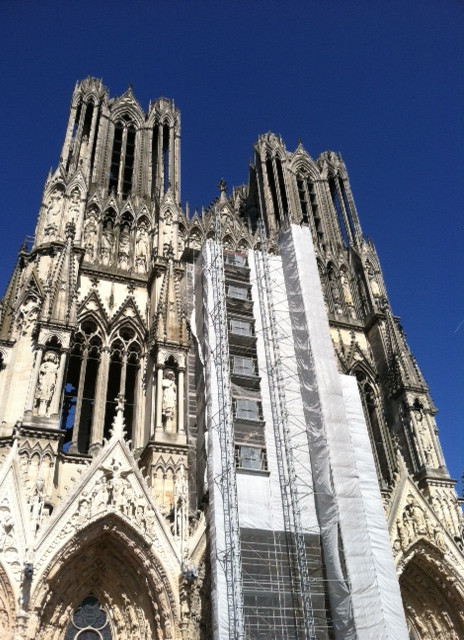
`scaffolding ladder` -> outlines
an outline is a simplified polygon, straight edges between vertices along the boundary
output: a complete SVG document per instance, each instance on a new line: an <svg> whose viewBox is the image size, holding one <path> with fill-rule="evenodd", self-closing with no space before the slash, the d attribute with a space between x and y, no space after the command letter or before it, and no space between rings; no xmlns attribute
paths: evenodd
<svg viewBox="0 0 464 640"><path fill-rule="evenodd" d="M284 525L291 560L290 568L294 594L300 593L300 604L303 615L304 640L317 640L311 592L311 581L309 573L301 515L293 448L285 390L285 383L282 371L282 359L280 353L276 314L273 301L272 286L266 233L263 222L258 220L258 230L260 238L261 251L254 251L258 286L257 285L261 312L264 344L276 448L276 455L282 499ZM298 621L296 621L297 633L300 633Z"/></svg>
<svg viewBox="0 0 464 640"><path fill-rule="evenodd" d="M214 217L215 239L208 241L211 253L210 269L213 293L213 309L211 314L214 326L216 341L213 353L218 385L218 411L213 418L213 427L217 431L220 445L221 471L214 479L221 493L223 505L225 550L217 554L218 560L222 567L226 582L230 640L245 640L244 621L243 588L238 501L236 478L234 429L230 380L229 346L228 333L224 265L220 213L216 207Z"/></svg>

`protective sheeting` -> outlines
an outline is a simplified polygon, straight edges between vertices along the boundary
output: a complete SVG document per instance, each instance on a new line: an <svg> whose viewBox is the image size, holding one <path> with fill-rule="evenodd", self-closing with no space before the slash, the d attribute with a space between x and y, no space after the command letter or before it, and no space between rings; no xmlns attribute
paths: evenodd
<svg viewBox="0 0 464 640"><path fill-rule="evenodd" d="M223 472L221 456L221 447L217 428L213 428L213 422L219 414L219 400L218 377L213 355L217 339L214 327L214 306L213 285L210 271L212 262L210 246L208 242L202 249L200 268L202 275L202 297L203 307L201 312L197 309L196 314L197 328L196 333L202 345L205 370L205 386L206 408L205 412L207 467L207 482L209 489L209 534L211 554L212 622L214 640L230 640L230 621L235 613L229 611L227 582L224 565L220 560L226 552L224 501L221 492L219 479ZM198 290L195 295L200 296Z"/></svg>
<svg viewBox="0 0 464 640"><path fill-rule="evenodd" d="M363 590L363 607L368 613L368 620L375 630L377 624L381 624L381 620L373 621L383 617L386 631L385 638L407 638L408 635L401 597L389 538L371 446L366 426L356 379L352 376L341 375L341 380L349 428L354 449L368 534L371 545L372 560L376 576L376 586L371 588L370 584L360 585ZM375 609L379 604L380 599L379 609Z"/></svg>
<svg viewBox="0 0 464 640"><path fill-rule="evenodd" d="M289 305L292 316L292 337L294 342L311 455L317 510L327 575L334 632L336 640L353 640L357 639L352 609L349 587L342 568L344 559L340 556L341 542L339 535L340 517L333 480L332 460L327 431L335 416L338 373L335 367L333 350L329 349L330 335L314 252L308 228L303 230L308 232L306 253L297 257L290 228L282 234L280 247ZM340 387L338 404L340 429L346 431L342 393ZM305 302L311 306L312 317L308 320ZM322 395L325 396L327 408L323 415ZM318 361L319 376L316 372L316 357ZM325 352L321 353L320 347L325 347ZM320 389L321 379L324 386ZM304 274L299 273L304 267Z"/></svg>
<svg viewBox="0 0 464 640"><path fill-rule="evenodd" d="M400 614L395 619L385 610L384 603L396 589L395 602L399 599L399 587L397 582L379 579L379 573L388 572L392 562L391 549L377 543L380 521L366 518L366 510L374 514L381 506L380 497L361 489L357 458L348 421L341 381L336 364L311 236L309 229L292 226L282 233L280 246L292 324L292 329L310 444L318 517L321 528L335 635L336 639L382 640L407 640L407 629ZM344 581L339 548L343 548L343 559L348 579Z"/></svg>
<svg viewBox="0 0 464 640"><path fill-rule="evenodd" d="M303 533L319 533L316 514L311 466L303 405L301 395L294 347L291 335L291 323L280 256L269 257L270 275L272 282L272 295L275 314L278 323L280 362L283 371L285 400L289 414L288 423L296 474L296 485L301 513L302 529ZM252 492L245 488L240 493L240 512L254 512L253 520L256 524L244 524L241 519L242 525L264 529L263 521L276 530L284 531L282 492L277 463L275 427L273 421L263 326L263 317L268 321L268 309L262 307L267 305L266 296L260 296L258 286L263 288L263 283L257 280L256 260L262 260L261 252L249 251L248 260L254 305L255 331L257 339L258 374L261 378L261 393L263 418L265 422L265 438L269 476L268 481L269 499L258 504L253 502ZM248 485L254 484L257 478L250 474L248 478ZM279 393L275 388L274 393Z"/></svg>

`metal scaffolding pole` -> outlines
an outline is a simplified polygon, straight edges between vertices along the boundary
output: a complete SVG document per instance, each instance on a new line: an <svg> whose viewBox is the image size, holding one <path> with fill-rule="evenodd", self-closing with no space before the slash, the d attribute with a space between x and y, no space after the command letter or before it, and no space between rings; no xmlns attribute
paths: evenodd
<svg viewBox="0 0 464 640"><path fill-rule="evenodd" d="M222 567L226 579L229 622L229 640L244 640L244 621L243 586L239 518L235 462L235 452L234 431L230 377L229 350L226 299L225 282L220 213L216 210L215 215L215 239L207 241L211 252L210 272L212 281L213 299L212 317L216 340L213 352L218 389L218 412L213 418L213 427L217 430L220 446L221 470L215 479L221 493L223 506L225 547L224 551L218 554L218 560Z"/></svg>
<svg viewBox="0 0 464 640"><path fill-rule="evenodd" d="M258 292L262 319L263 333L276 447L276 455L282 499L284 524L291 560L291 575L295 594L299 593L299 603L303 613L304 640L316 640L316 634L311 591L311 580L309 574L301 515L290 423L285 391L285 384L277 330L277 320L273 300L272 286L265 228L260 219L258 226L261 244L261 252L255 250L255 260L258 283Z"/></svg>

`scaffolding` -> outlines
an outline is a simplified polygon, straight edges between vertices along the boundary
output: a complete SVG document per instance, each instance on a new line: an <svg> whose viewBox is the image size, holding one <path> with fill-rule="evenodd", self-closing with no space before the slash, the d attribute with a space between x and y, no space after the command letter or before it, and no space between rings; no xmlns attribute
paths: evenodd
<svg viewBox="0 0 464 640"><path fill-rule="evenodd" d="M258 225L261 247L261 251L255 251L255 261L258 284L258 292L261 312L264 344L276 448L276 455L282 500L283 519L290 559L290 569L293 595L299 600L298 604L303 616L304 640L316 640L316 627L314 617L312 597L312 582L309 573L304 534L302 523L297 473L295 468L294 447L285 390L285 383L283 373L283 365L279 345L278 324L273 300L272 285L266 234L263 222L259 220Z"/></svg>
<svg viewBox="0 0 464 640"><path fill-rule="evenodd" d="M221 471L214 477L221 494L224 523L224 536L225 548L216 555L224 573L226 584L229 627L229 640L245 640L244 623L243 587L238 501L236 478L234 431L229 354L224 265L220 213L216 207L214 215L215 239L208 242L212 254L209 269L212 281L213 299L213 307L211 315L214 327L216 341L212 352L217 377L218 395L218 412L212 417L213 427L217 431L220 447Z"/></svg>

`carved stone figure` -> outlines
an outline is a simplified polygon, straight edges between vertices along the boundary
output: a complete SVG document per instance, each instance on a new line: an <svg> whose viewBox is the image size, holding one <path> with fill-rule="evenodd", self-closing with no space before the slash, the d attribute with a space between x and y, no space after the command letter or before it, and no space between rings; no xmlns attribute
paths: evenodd
<svg viewBox="0 0 464 640"><path fill-rule="evenodd" d="M77 219L79 214L81 201L80 200L80 194L79 189L75 188L72 192L69 207L69 219Z"/></svg>
<svg viewBox="0 0 464 640"><path fill-rule="evenodd" d="M413 528L416 535L427 535L427 524L425 516L423 511L413 496L409 495L407 499L407 504L405 508L405 514L407 514L407 517Z"/></svg>
<svg viewBox="0 0 464 640"><path fill-rule="evenodd" d="M177 393L177 389L175 381L175 373L171 370L165 370L163 381L162 413L165 431L171 433L175 432L176 409Z"/></svg>
<svg viewBox="0 0 464 640"><path fill-rule="evenodd" d="M114 244L114 235L113 226L111 220L107 220L102 233L100 255L101 255L102 263L107 266L110 262L110 261L113 250Z"/></svg>
<svg viewBox="0 0 464 640"><path fill-rule="evenodd" d="M406 526L401 518L397 518L396 521L399 539L400 540L401 548L405 551L409 544L409 538Z"/></svg>
<svg viewBox="0 0 464 640"><path fill-rule="evenodd" d="M95 219L92 214L87 220L85 224L84 233L84 238L85 258L90 261L93 261L95 258L95 248L97 236L97 228Z"/></svg>
<svg viewBox="0 0 464 640"><path fill-rule="evenodd" d="M149 246L148 233L145 225L141 224L137 232L136 239L136 267L137 271L141 273L146 272L148 267L149 261Z"/></svg>
<svg viewBox="0 0 464 640"><path fill-rule="evenodd" d="M61 211L62 207L62 201L63 195L61 190L57 189L51 195L50 202L48 206L46 223L48 225L52 224L57 225L58 217Z"/></svg>
<svg viewBox="0 0 464 640"><path fill-rule="evenodd" d="M56 353L52 351L48 351L44 355L42 363L39 370L39 376L36 391L37 412L39 416L50 416L49 412L55 390L59 363L58 357Z"/></svg>
<svg viewBox="0 0 464 640"><path fill-rule="evenodd" d="M118 263L119 267L126 269L129 265L130 243L130 235L128 225L124 225L121 231L119 239L119 246Z"/></svg>
<svg viewBox="0 0 464 640"><path fill-rule="evenodd" d="M346 273L343 269L340 272L340 279L345 300L348 305L352 305L353 304L353 300L350 287Z"/></svg>

